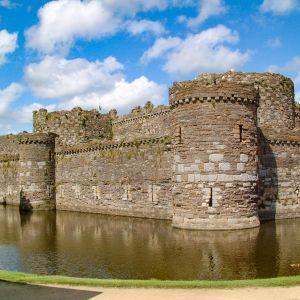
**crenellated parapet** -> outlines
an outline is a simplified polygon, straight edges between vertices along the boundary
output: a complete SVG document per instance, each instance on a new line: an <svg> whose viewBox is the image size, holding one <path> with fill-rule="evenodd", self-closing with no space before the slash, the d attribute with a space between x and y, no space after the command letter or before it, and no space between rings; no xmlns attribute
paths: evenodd
<svg viewBox="0 0 300 300"><path fill-rule="evenodd" d="M137 107L133 109L130 113L121 117L114 118L112 125L113 125L113 139L117 141L127 140L131 140L145 138L149 138L157 136L169 135L171 131L170 126L170 119L172 115L171 110L169 106L161 105L155 107L151 102L147 102L144 107Z"/></svg>
<svg viewBox="0 0 300 300"><path fill-rule="evenodd" d="M103 150L120 149L134 147L146 146L150 146L159 144L164 145L168 148L170 148L171 140L170 136L165 136L161 137L144 139L138 139L126 142L109 142L103 143L94 141L92 142L70 146L61 146L56 149L55 153L58 157L61 156L81 153L85 153L98 151Z"/></svg>
<svg viewBox="0 0 300 300"><path fill-rule="evenodd" d="M195 80L191 81L188 81L176 83L170 88L170 105L173 107L184 104L191 103L199 102L201 103L206 102L217 103L221 102L225 103L229 102L252 103L258 105L258 94L253 85L254 84L238 83L234 83L226 81L207 81L203 82L200 80Z"/></svg>
<svg viewBox="0 0 300 300"><path fill-rule="evenodd" d="M54 146L55 144L55 139L57 136L56 134L52 133L37 133L33 134L27 133L23 133L18 135L18 140L19 144L23 145L28 144L39 144L50 145Z"/></svg>

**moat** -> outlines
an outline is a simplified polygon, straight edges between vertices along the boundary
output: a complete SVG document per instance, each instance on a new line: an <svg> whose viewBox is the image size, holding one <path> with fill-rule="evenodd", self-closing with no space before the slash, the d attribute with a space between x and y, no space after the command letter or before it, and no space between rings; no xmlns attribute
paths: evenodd
<svg viewBox="0 0 300 300"><path fill-rule="evenodd" d="M244 230L220 232L196 231L183 230L173 228L168 221L144 219L58 211L54 212L45 212L37 211L30 214L22 214L16 209L0 206L0 269L46 274L56 274L74 276L103 278L174 279L227 279L269 277L300 274L300 269L293 269L290 265L300 263L300 219L284 220L264 223L259 228Z"/></svg>

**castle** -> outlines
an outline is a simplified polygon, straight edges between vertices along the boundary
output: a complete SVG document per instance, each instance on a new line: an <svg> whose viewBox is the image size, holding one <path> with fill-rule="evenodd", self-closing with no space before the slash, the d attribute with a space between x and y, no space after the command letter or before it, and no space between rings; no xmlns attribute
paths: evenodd
<svg viewBox="0 0 300 300"><path fill-rule="evenodd" d="M154 107L149 101L143 108L137 106L130 114L120 117L114 109L106 115L95 110L85 111L77 107L70 111L48 112L44 109L34 112L33 133L0 136L0 202L18 206L22 209L55 209L172 220L173 227L202 230L217 230L250 228L259 226L261 220L300 217L300 109L294 101L294 86L291 80L279 74L263 73L243 73L231 71L223 74L203 74L194 80L175 83L170 89L170 105Z"/></svg>

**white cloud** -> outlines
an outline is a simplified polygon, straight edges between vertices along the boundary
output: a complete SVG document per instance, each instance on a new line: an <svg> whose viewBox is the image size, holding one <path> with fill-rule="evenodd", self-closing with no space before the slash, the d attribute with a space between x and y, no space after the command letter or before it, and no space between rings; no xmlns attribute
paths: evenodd
<svg viewBox="0 0 300 300"><path fill-rule="evenodd" d="M4 89L0 90L0 115L3 115L7 110L11 102L12 102L18 98L21 94L23 91L23 90L22 86L16 83L13 83Z"/></svg>
<svg viewBox="0 0 300 300"><path fill-rule="evenodd" d="M146 32L150 32L156 35L160 35L166 31L164 27L160 22L156 21L152 21L144 19L142 20L136 21L132 21L128 22L127 29L127 31L134 35L138 35Z"/></svg>
<svg viewBox="0 0 300 300"><path fill-rule="evenodd" d="M38 23L27 30L25 34L27 47L48 55L59 54L67 54L71 47L77 39L99 39L105 36L114 34L119 31L126 30L127 25L129 24L128 30L133 34L149 31L159 34L165 31L163 26L159 22L144 20L139 21L133 20L137 13L152 10L162 10L174 6L184 6L193 4L193 0L57 0L50 1L40 8L38 12Z"/></svg>
<svg viewBox="0 0 300 300"><path fill-rule="evenodd" d="M99 90L103 91L110 90L112 87L114 82L123 76L117 72L122 69L122 65L117 62L115 58L110 57L101 62L100 61L90 62L84 59L79 59L67 60L59 57L47 56L41 62L28 65L25 69L25 77L35 95L43 99L64 98L68 98L87 93L92 90Z"/></svg>
<svg viewBox="0 0 300 300"><path fill-rule="evenodd" d="M7 0L1 0L0 3L0 7L4 7L10 9L12 9L17 7L17 4L12 2L13 1Z"/></svg>
<svg viewBox="0 0 300 300"><path fill-rule="evenodd" d="M18 37L17 33L10 33L6 30L1 30L0 33L0 65L5 63L6 62L6 58L8 54L12 53L16 50L17 46L17 37Z"/></svg>
<svg viewBox="0 0 300 300"><path fill-rule="evenodd" d="M56 100L55 109L70 109L75 106L80 106L86 109L98 108L99 104L106 111L113 108L119 109L121 113L125 112L134 106L142 104L149 100L157 104L162 102L166 87L158 84L150 80L144 76L139 77L131 82L128 82L121 71L123 67L115 58L110 57L101 62L97 61L91 62L84 59L78 59L68 60L61 58L48 56L39 63L27 66L25 70L25 78L34 94L43 99L52 99Z"/></svg>
<svg viewBox="0 0 300 300"><path fill-rule="evenodd" d="M272 13L277 15L290 13L291 12L300 8L300 5L299 0L264 0L260 7L260 11L264 13L268 12L272 12Z"/></svg>
<svg viewBox="0 0 300 300"><path fill-rule="evenodd" d="M151 10L156 9L162 10L167 8L170 5L178 3L180 1L160 0L101 0L105 7L109 8L112 11L114 11L120 14L133 15L134 15L139 11L147 11Z"/></svg>
<svg viewBox="0 0 300 300"><path fill-rule="evenodd" d="M181 22L186 22L189 27L195 27L207 20L209 18L215 16L217 16L226 12L227 8L224 2L224 0L200 0L199 2L198 15L194 18L187 18L184 16L180 16L178 20Z"/></svg>
<svg viewBox="0 0 300 300"><path fill-rule="evenodd" d="M237 49L232 49L226 44L234 44L239 41L239 37L238 33L222 25L218 25L218 26L208 29L196 34L192 34L183 39L178 40L162 39L145 52L142 58L145 59L156 58L160 56L165 56L166 61L163 67L163 69L169 73L178 74L189 74L195 72L223 72L233 68L235 69L248 61L250 57L250 51L244 52L244 53ZM163 45L164 40L167 46L163 47L164 46L159 47L158 45ZM168 43L168 40L175 44Z"/></svg>
<svg viewBox="0 0 300 300"><path fill-rule="evenodd" d="M86 1L74 0L62 0L58 1L52 1L45 4L38 12L39 19L39 23L28 30L26 32L27 47L38 50L41 52L48 54L57 52L66 53L77 38L89 39L98 38L111 34L117 31L120 24L121 20L113 15L113 13L104 6L101 1L95 0Z"/></svg>
<svg viewBox="0 0 300 300"><path fill-rule="evenodd" d="M15 124L18 119L14 118L12 113L13 111L11 108L11 104L20 97L23 91L23 87L19 84L15 83L13 83L4 89L0 90L0 133L6 132L14 127Z"/></svg>
<svg viewBox="0 0 300 300"><path fill-rule="evenodd" d="M58 106L61 108L70 109L75 106L78 106L89 109L96 108L100 105L105 111L116 108L121 113L126 113L135 106L142 105L149 100L156 105L162 103L163 95L166 90L165 86L160 85L150 80L145 76L141 76L130 83L123 78L120 80L114 82L114 87L109 91L102 93L102 91L97 91L74 97Z"/></svg>
<svg viewBox="0 0 300 300"><path fill-rule="evenodd" d="M275 39L271 39L267 40L266 45L271 48L280 48L282 45L281 40L278 38L273 38Z"/></svg>
<svg viewBox="0 0 300 300"><path fill-rule="evenodd" d="M166 38L160 38L156 40L153 46L146 51L143 55L141 59L142 62L147 62L153 59L155 59L161 57L167 52L172 49L181 44L182 40L180 38L176 37L170 37Z"/></svg>

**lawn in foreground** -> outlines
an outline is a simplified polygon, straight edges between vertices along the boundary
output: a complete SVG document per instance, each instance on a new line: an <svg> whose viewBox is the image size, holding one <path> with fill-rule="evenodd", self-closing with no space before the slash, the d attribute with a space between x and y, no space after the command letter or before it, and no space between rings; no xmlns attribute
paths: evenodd
<svg viewBox="0 0 300 300"><path fill-rule="evenodd" d="M252 287L283 287L300 285L300 275L294 276L281 277L257 279L237 280L217 280L213 281L203 280L181 281L163 280L152 279L148 280L132 280L110 279L80 278L63 276L41 275L34 274L0 270L0 280L18 283L45 284L75 285L78 286L103 287L137 288L229 288Z"/></svg>

